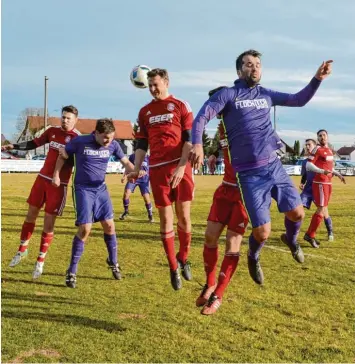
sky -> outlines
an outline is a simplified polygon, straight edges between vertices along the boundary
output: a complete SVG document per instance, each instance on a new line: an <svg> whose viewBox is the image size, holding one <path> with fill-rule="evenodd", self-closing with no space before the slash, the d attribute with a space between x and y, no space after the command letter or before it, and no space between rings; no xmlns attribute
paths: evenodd
<svg viewBox="0 0 355 364"><path fill-rule="evenodd" d="M61 105L74 104L79 110L79 117L86 118L107 117L135 122L139 109L152 99L148 91L134 88L129 79L131 69L139 64L168 69L170 77L170 93L189 102L195 115L207 98L207 92L212 88L223 85L232 85L236 78L235 59L243 51L253 48L262 53L263 72L261 85L282 92L297 92L309 82L323 60L334 59L333 72L330 78L324 81L314 98L303 108L276 108L277 133L288 143L314 136L318 129L323 128L329 130L330 142L337 147L355 144L355 76L353 71L355 54L355 1L351 0L300 0L291 2L282 0L255 0L251 2L235 0L186 0L172 1L156 0L131 2L120 0L63 0L59 1L37 0L3 0L1 35L2 44L1 91L1 130L10 140L16 130L16 118L25 107L44 107L44 76L48 76L48 111L50 116L59 116ZM214 135L218 120L212 120L207 126L208 134Z"/></svg>

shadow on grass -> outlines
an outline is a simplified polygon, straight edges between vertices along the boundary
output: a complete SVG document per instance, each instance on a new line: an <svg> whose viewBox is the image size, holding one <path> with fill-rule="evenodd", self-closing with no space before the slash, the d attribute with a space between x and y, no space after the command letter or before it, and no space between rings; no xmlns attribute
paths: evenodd
<svg viewBox="0 0 355 364"><path fill-rule="evenodd" d="M31 311L14 311L2 310L2 318L8 318L22 320L20 321L35 320L42 322L56 322L70 325L74 325L86 327L90 327L99 330L104 330L111 333L114 332L125 332L127 329L116 323L101 320L93 319L86 317L74 315L62 314L43 313Z"/></svg>
<svg viewBox="0 0 355 364"><path fill-rule="evenodd" d="M35 280L23 280L6 277L2 276L2 281L7 281L16 282L27 283L40 284L59 287L65 286L63 282L63 285L52 284ZM79 279L100 280L113 280L113 278L111 277L88 276L78 274L77 276ZM24 275L27 274L31 274L34 272L32 271L19 271L5 270L1 273L18 274ZM43 277L48 276L62 277L64 283L65 275L65 271L64 269L63 273L52 273L48 272L43 274Z"/></svg>
<svg viewBox="0 0 355 364"><path fill-rule="evenodd" d="M92 306L88 304L83 304L82 301L76 299L71 297L52 296L51 294L47 295L37 295L28 293L24 294L20 294L11 292L3 291L2 294L2 301L7 300L27 301L34 302L56 303L73 305L80 306ZM63 288L65 287L63 284Z"/></svg>
<svg viewBox="0 0 355 364"><path fill-rule="evenodd" d="M36 280L31 280L19 279L7 277L2 276L2 283L10 282L19 283L31 284L36 285L43 286L62 287L65 285L44 282Z"/></svg>

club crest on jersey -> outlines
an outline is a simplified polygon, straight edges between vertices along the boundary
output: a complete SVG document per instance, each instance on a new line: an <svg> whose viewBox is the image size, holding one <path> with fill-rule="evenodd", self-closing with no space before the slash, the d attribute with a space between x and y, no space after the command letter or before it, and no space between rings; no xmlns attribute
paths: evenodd
<svg viewBox="0 0 355 364"><path fill-rule="evenodd" d="M174 115L170 113L168 114L158 115L150 117L149 120L149 124L154 124L158 123L169 122L171 123Z"/></svg>
<svg viewBox="0 0 355 364"><path fill-rule="evenodd" d="M225 138L226 139L222 139L218 142L220 143L220 147L223 149L228 148L228 140Z"/></svg>
<svg viewBox="0 0 355 364"><path fill-rule="evenodd" d="M65 143L69 143L71 139L70 135L69 137L68 135L65 139Z"/></svg>
<svg viewBox="0 0 355 364"><path fill-rule="evenodd" d="M168 103L167 108L168 111L173 111L175 109L175 105L172 103Z"/></svg>

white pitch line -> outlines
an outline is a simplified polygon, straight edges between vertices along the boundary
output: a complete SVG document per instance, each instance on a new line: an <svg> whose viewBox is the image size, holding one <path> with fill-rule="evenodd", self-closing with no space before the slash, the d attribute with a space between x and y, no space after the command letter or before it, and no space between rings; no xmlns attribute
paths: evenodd
<svg viewBox="0 0 355 364"><path fill-rule="evenodd" d="M308 253L304 253L304 256L308 256L314 258L327 260L335 263L339 263L340 261L338 260L323 256L316 255ZM285 250L271 245L264 245L264 248L268 248L272 250L278 251L289 254L290 252L289 250ZM355 263L351 261L347 260L343 260L340 262L345 263L355 267Z"/></svg>

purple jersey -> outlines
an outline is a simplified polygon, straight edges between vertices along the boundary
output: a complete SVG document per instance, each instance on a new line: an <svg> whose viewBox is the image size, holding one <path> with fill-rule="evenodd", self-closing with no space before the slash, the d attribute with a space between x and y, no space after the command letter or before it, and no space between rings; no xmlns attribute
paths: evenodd
<svg viewBox="0 0 355 364"><path fill-rule="evenodd" d="M274 152L281 147L282 143L277 133L273 130L270 118L270 109L274 106L291 106L295 107L303 106L313 97L321 82L314 77L307 86L299 92L295 94L282 93L270 90L258 85L254 87L250 88L244 80L236 80L233 87L228 88L224 88L210 97L205 103L197 115L193 123L192 136L192 144L202 144L202 136L205 125L219 113L223 113L223 121L228 141L232 165L236 171L240 171L257 168L268 164L271 156L274 160Z"/></svg>
<svg viewBox="0 0 355 364"><path fill-rule="evenodd" d="M316 173L309 171L306 170L306 165L308 160L307 158L302 161L301 176L306 176L306 181L304 185L303 192L301 193L306 194L312 196L312 183Z"/></svg>
<svg viewBox="0 0 355 364"><path fill-rule="evenodd" d="M137 179L135 183L148 183L149 181L149 156L146 155L141 166L141 170L142 170L146 172L146 175L138 179ZM129 160L134 166L135 162L135 153L134 153L129 156Z"/></svg>
<svg viewBox="0 0 355 364"><path fill-rule="evenodd" d="M74 179L73 178L74 185L78 185L94 187L103 184L105 180L105 176L109 159L112 154L120 160L125 157L125 156L118 142L114 140L112 142L108 147L104 147L97 143L95 139L94 133L91 134L80 136L74 139L66 145L65 150L69 156L74 156L74 162L75 166Z"/></svg>

